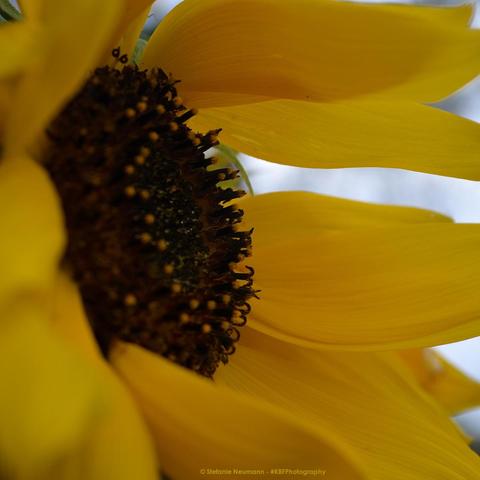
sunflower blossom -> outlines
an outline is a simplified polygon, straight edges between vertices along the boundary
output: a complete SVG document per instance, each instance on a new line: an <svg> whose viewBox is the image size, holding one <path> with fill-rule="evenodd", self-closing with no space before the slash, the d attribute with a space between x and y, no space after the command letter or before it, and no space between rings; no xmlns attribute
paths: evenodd
<svg viewBox="0 0 480 480"><path fill-rule="evenodd" d="M301 192L287 192L250 197L220 184L235 177L236 171L216 168L204 152L217 143L218 128L232 147L275 161L326 167L319 158L351 166L369 163L474 176L475 125L420 104L442 97L478 73L478 35L466 27L471 8L443 9L363 5L317 0L293 2L266 0L186 0L162 22L148 44L140 67L128 63L150 1L22 1L26 20L1 26L0 96L2 156L0 166L0 423L0 479L155 479L164 474L176 480L241 475L249 478L312 475L338 479L480 479L478 459L447 415L479 403L479 386L421 347L472 336L478 331L480 266L470 252L479 248L480 230L477 225L453 225L447 217L417 209L371 205ZM381 127L382 144L366 147Z"/></svg>

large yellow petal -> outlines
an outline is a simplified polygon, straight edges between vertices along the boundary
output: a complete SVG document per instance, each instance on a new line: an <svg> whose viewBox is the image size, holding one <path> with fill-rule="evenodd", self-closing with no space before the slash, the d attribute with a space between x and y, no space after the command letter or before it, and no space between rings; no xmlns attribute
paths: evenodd
<svg viewBox="0 0 480 480"><path fill-rule="evenodd" d="M52 184L45 171L33 160L26 158L11 158L3 161L0 168L0 305L7 301L10 295L22 291L47 290L53 282L65 241L63 227L63 220L58 197Z"/></svg>
<svg viewBox="0 0 480 480"><path fill-rule="evenodd" d="M19 296L6 307L1 309L0 336L0 379L1 383L0 408L1 425L0 434L0 477L30 480L53 478L64 479L59 475L51 475L57 465L63 463L73 450L82 449L85 436L99 418L105 405L104 391L98 377L94 375L79 355L68 349L48 326L46 309L28 297Z"/></svg>
<svg viewBox="0 0 480 480"><path fill-rule="evenodd" d="M40 39L45 43L45 51L37 61L36 68L32 68L18 83L11 101L16 105L11 111L6 126L5 150L7 155L17 154L29 146L45 128L47 124L82 84L99 59L117 23L122 4L121 0L102 0L101 4L95 0L85 0L74 2L67 2L60 0L46 0L40 3L31 2L36 15L32 21L38 22L38 28L42 29Z"/></svg>
<svg viewBox="0 0 480 480"><path fill-rule="evenodd" d="M95 370L109 394L105 415L99 420L86 439L84 451L78 468L82 473L79 480L95 480L111 478L117 480L154 480L158 478L158 467L152 441L138 409L126 388L102 358L87 323L77 288L66 275L62 274L59 278L56 290L55 310L53 318L53 325L71 348L84 356Z"/></svg>
<svg viewBox="0 0 480 480"><path fill-rule="evenodd" d="M418 349L399 352L400 357L410 369L420 385L453 415L470 408L480 406L480 384L463 373L439 354L429 349Z"/></svg>
<svg viewBox="0 0 480 480"><path fill-rule="evenodd" d="M264 470L267 478L272 476L269 469L282 468L315 469L327 470L328 478L342 480L364 478L355 465L355 456L339 442L335 434L320 427L314 429L306 422L262 401L233 393L229 389L218 387L211 382L139 347L124 344L117 349L113 357L113 363L130 387L141 406L155 437L160 458L167 474L178 480L189 480L208 476L208 469ZM231 474L215 474L215 478L231 478ZM250 475L246 478L258 478L258 475Z"/></svg>
<svg viewBox="0 0 480 480"><path fill-rule="evenodd" d="M179 92L193 106L197 106L195 92L218 92L320 101L325 101L381 92L404 98L431 101L444 97L477 75L480 65L478 53L480 34L461 25L458 19L449 23L445 19L458 15L437 14L435 9L411 6L395 7L323 0L298 0L294 2L283 0L186 0L174 9L160 24L146 48L144 62L147 67L157 66L166 70L182 81ZM463 12L456 18L465 18Z"/></svg>
<svg viewBox="0 0 480 480"><path fill-rule="evenodd" d="M192 128L204 131L222 127L221 140L236 149L256 157L274 162L304 167L338 168L345 167L392 167L478 180L480 176L480 166L477 153L480 149L480 128L477 123L434 108L410 102L386 101L378 98L369 100L325 103L312 103L303 101L279 100L203 109L191 121ZM219 96L205 100L221 101Z"/></svg>
<svg viewBox="0 0 480 480"><path fill-rule="evenodd" d="M480 462L477 455L472 452L446 414L411 381L394 358L384 354L362 353L318 352L286 344L247 329L243 333L237 351L231 358L229 364L218 371L215 378L216 383L270 402L313 424L327 425L329 429L344 438L360 456L370 479L381 480L463 480L480 478Z"/></svg>
<svg viewBox="0 0 480 480"><path fill-rule="evenodd" d="M422 346L445 343L478 335L480 327L480 260L477 254L480 244L480 225L456 224L445 222L445 218L410 209L405 210L398 224L360 224L360 220L353 220L350 228L340 226L348 219L346 212L350 207L352 217L364 207L366 213L374 209L370 206L338 199L334 202L316 194L278 193L254 197L241 203L249 223L256 228L253 237L253 255L249 262L255 269L255 285L260 291L260 300L254 302L250 325L254 328L284 339L314 348L379 349ZM375 207L384 211L385 216L391 211L393 221L400 207ZM302 213L304 204L309 212L317 208L318 212L310 221L308 215ZM321 215L324 209L331 224L322 226ZM342 221L333 221L335 202ZM298 208L296 218L290 201ZM410 224L406 220L410 211L412 220ZM423 214L425 222L419 221Z"/></svg>

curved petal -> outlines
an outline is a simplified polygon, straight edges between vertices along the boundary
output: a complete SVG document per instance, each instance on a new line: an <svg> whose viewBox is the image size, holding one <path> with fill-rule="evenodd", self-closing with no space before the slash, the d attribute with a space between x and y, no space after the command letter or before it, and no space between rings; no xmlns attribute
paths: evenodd
<svg viewBox="0 0 480 480"><path fill-rule="evenodd" d="M125 3L118 29L120 32L124 32L127 38L127 40L134 35L133 30L137 33L136 38L140 34L141 28L139 24L144 25L147 16L153 2L153 0L125 0ZM128 54L128 40L125 46L125 50Z"/></svg>
<svg viewBox="0 0 480 480"><path fill-rule="evenodd" d="M151 1L147 1L147 6L144 10L137 14L137 16L128 22L128 24L122 36L121 44L120 45L121 51L127 54L129 58L132 58L136 44L138 40L146 22L151 8Z"/></svg>
<svg viewBox="0 0 480 480"><path fill-rule="evenodd" d="M441 404L445 407L448 412L453 415L457 414L464 410L480 406L480 384L466 375L446 360L440 355L432 350L424 349L425 350L409 350L399 352L400 357L410 369L421 386Z"/></svg>
<svg viewBox="0 0 480 480"><path fill-rule="evenodd" d="M253 255L248 261L255 269L255 285L260 291L260 300L254 302L250 326L279 338L314 348L372 349L405 348L445 343L478 335L480 324L480 260L477 254L480 244L480 224L451 224L424 211L425 222L418 222L423 214L414 209L406 209L399 224L360 225L357 221L347 229L339 225L346 217L343 212L353 207L351 216L364 207L367 213L373 207L338 199L333 203L318 194L277 194L253 197L241 203L249 223L255 227L253 238ZM327 211L336 203L342 220L323 227L319 219L323 210ZM309 210L318 209L317 220L308 221L308 215L300 214L294 218L294 207L287 206L291 199L300 213L302 206L311 203ZM377 207L387 213L391 207ZM394 219L399 206L391 210ZM405 221L411 211L412 223Z"/></svg>
<svg viewBox="0 0 480 480"><path fill-rule="evenodd" d="M464 4L460 4L455 6L443 6L439 4L430 6L425 5L421 5L422 8L410 9L408 13L420 16L424 15L426 20L443 22L447 25L455 24L460 27L470 25L474 15L474 8L475 4L471 0L467 0ZM398 14L406 11L403 4L385 4L381 6L386 10L389 9Z"/></svg>
<svg viewBox="0 0 480 480"><path fill-rule="evenodd" d="M124 7L120 19L107 44L102 59L102 63L109 64L115 63L111 53L113 48L119 47L122 54L126 54L131 61L133 55L136 43L145 24L148 14L150 11L153 0L124 0Z"/></svg>
<svg viewBox="0 0 480 480"><path fill-rule="evenodd" d="M327 425L330 430L340 435L360 456L369 478L394 480L455 479L480 479L480 461L475 453L470 450L446 414L411 382L391 355L367 353L316 352L284 343L255 332L246 327L236 353L232 356L229 364L218 371L215 378L216 383L257 398L261 398L285 409L313 424Z"/></svg>
<svg viewBox="0 0 480 480"><path fill-rule="evenodd" d="M289 231L293 234L321 233L326 230L344 230L385 226L392 227L403 225L435 223L449 223L453 221L448 217L432 211L411 207L376 204L344 199L310 192L298 191L289 191L285 192L275 192L245 197L237 202L245 212L244 221L244 228L254 228L255 245L259 243L266 246L273 239L279 240L288 235Z"/></svg>
<svg viewBox="0 0 480 480"><path fill-rule="evenodd" d="M190 122L190 127L203 131L222 127L221 140L236 149L256 157L274 162L304 167L336 168L347 167L392 167L476 180L480 179L480 166L477 153L480 149L480 126L474 122L434 108L410 102L397 102L371 98L367 100L333 103L311 103L303 101L281 100L267 101L234 106L202 109Z"/></svg>
<svg viewBox="0 0 480 480"><path fill-rule="evenodd" d="M84 0L77 2L67 2L60 0L44 0L40 5L33 1L31 8L35 10L36 19L42 29L41 38L46 44L44 55L37 59L36 64L18 83L11 100L15 105L7 120L5 139L5 150L7 155L15 155L29 147L50 120L81 85L89 71L98 61L117 22L122 2L118 0L102 0L101 5L95 0Z"/></svg>
<svg viewBox="0 0 480 480"><path fill-rule="evenodd" d="M47 309L30 298L19 296L6 307L1 309L0 338L0 377L2 384L2 393L0 397L0 477L5 478L33 479L65 478L59 475L51 475L57 464L62 463L72 450L81 449L86 435L98 420L105 405L104 391L98 377L94 375L80 357L66 347L48 326Z"/></svg>
<svg viewBox="0 0 480 480"><path fill-rule="evenodd" d="M292 2L281 0L186 0L174 9L160 24L146 48L144 59L145 66L163 68L182 81L180 92L190 106L197 106L195 92L218 92L321 101L328 101L373 93L384 92L399 97L432 102L444 97L477 75L480 64L478 53L480 34L461 25L459 21L446 22L448 16L435 13L436 9L410 6L393 7L326 0L299 0Z"/></svg>
<svg viewBox="0 0 480 480"><path fill-rule="evenodd" d="M105 415L96 424L85 441L83 456L80 461L81 480L94 480L110 478L121 480L154 480L158 478L158 467L152 441L138 409L129 393L108 365L100 356L99 351L87 323L77 288L63 273L59 278L56 290L55 308L53 318L53 324L55 328L72 348L82 354L94 368L102 383L109 393Z"/></svg>
<svg viewBox="0 0 480 480"><path fill-rule="evenodd" d="M61 208L54 188L44 169L31 159L25 158L11 158L2 162L0 168L0 306L14 293L37 290L45 291L53 282L65 241Z"/></svg>
<svg viewBox="0 0 480 480"><path fill-rule="evenodd" d="M355 465L354 459L330 431L314 428L285 412L258 399L253 399L216 386L211 382L137 346L122 344L115 352L112 359L116 368L125 379L143 410L155 437L161 461L168 475L180 480L200 478L210 470L218 470L216 476L223 470L263 470L271 474L270 469L283 468L316 469L327 470L329 478L341 480L364 478ZM218 478L231 477L226 472Z"/></svg>

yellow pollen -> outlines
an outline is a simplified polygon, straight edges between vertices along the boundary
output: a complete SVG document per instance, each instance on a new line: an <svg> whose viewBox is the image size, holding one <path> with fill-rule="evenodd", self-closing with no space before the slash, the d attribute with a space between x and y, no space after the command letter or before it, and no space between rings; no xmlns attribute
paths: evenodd
<svg viewBox="0 0 480 480"><path fill-rule="evenodd" d="M149 233L145 232L140 235L140 239L143 244L147 244L151 242L152 241L152 237Z"/></svg>
<svg viewBox="0 0 480 480"><path fill-rule="evenodd" d="M200 302L196 299L192 299L189 301L189 305L192 310L194 310L198 308L200 304Z"/></svg>
<svg viewBox="0 0 480 480"><path fill-rule="evenodd" d="M124 191L126 196L131 197L135 196L136 192L135 188L132 186L127 186Z"/></svg>
<svg viewBox="0 0 480 480"><path fill-rule="evenodd" d="M136 107L139 112L144 112L147 108L147 103L143 101L138 103L137 103Z"/></svg>
<svg viewBox="0 0 480 480"><path fill-rule="evenodd" d="M145 215L144 220L146 224L150 224L150 225L154 223L155 221L155 217L154 215L149 213Z"/></svg>
<svg viewBox="0 0 480 480"><path fill-rule="evenodd" d="M168 247L168 242L163 239L162 239L157 242L157 246L158 250L163 251L165 251Z"/></svg>
<svg viewBox="0 0 480 480"><path fill-rule="evenodd" d="M137 300L136 296L130 293L124 297L124 304L127 306L134 306L137 304Z"/></svg>
<svg viewBox="0 0 480 480"><path fill-rule="evenodd" d="M223 330L227 330L230 326L230 323L227 321L223 321L221 324L221 326Z"/></svg>
<svg viewBox="0 0 480 480"><path fill-rule="evenodd" d="M182 287L180 283L176 282L174 282L171 287L171 289L172 293L177 294L181 292L182 291Z"/></svg>
<svg viewBox="0 0 480 480"><path fill-rule="evenodd" d="M135 167L132 165L129 165L125 166L125 173L129 175L133 175L135 172Z"/></svg>
<svg viewBox="0 0 480 480"><path fill-rule="evenodd" d="M162 114L164 114L166 111L165 107L162 105L160 104L156 106L156 109L157 113Z"/></svg>
<svg viewBox="0 0 480 480"><path fill-rule="evenodd" d="M174 268L173 264L167 264L164 266L164 270L165 274L170 275L174 272Z"/></svg>
<svg viewBox="0 0 480 480"><path fill-rule="evenodd" d="M170 122L169 124L169 128L171 132L175 132L179 130L179 127L177 123L175 122Z"/></svg>
<svg viewBox="0 0 480 480"><path fill-rule="evenodd" d="M154 131L150 131L148 135L150 140L154 142L158 141L159 137L160 138L158 133Z"/></svg>
<svg viewBox="0 0 480 480"><path fill-rule="evenodd" d="M212 329L211 325L207 324L203 324L202 327L202 331L205 335L206 334L210 333Z"/></svg>
<svg viewBox="0 0 480 480"><path fill-rule="evenodd" d="M215 309L217 305L215 301L213 300L209 300L207 303L207 307L209 310L213 310Z"/></svg>
<svg viewBox="0 0 480 480"><path fill-rule="evenodd" d="M125 111L125 116L130 119L135 117L136 113L134 109L132 108L127 108Z"/></svg>
<svg viewBox="0 0 480 480"><path fill-rule="evenodd" d="M145 159L142 155L139 155L135 156L135 162L139 165L143 165L145 163Z"/></svg>
<svg viewBox="0 0 480 480"><path fill-rule="evenodd" d="M150 195L149 191L144 189L140 191L140 196L141 194L142 199L147 200L149 199Z"/></svg>
<svg viewBox="0 0 480 480"><path fill-rule="evenodd" d="M222 302L225 304L229 304L231 301L231 296L227 294L223 294L225 295L222 295Z"/></svg>
<svg viewBox="0 0 480 480"><path fill-rule="evenodd" d="M181 313L179 317L180 323L184 324L189 322L190 321L190 317L187 313L183 312L184 313Z"/></svg>
<svg viewBox="0 0 480 480"><path fill-rule="evenodd" d="M147 147L142 147L140 150L140 155L146 158L151 154L151 150Z"/></svg>

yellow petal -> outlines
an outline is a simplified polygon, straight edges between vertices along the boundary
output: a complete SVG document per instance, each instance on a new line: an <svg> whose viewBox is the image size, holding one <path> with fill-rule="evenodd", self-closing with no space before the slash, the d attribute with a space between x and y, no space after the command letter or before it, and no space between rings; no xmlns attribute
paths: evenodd
<svg viewBox="0 0 480 480"><path fill-rule="evenodd" d="M85 447L80 466L82 474L79 480L95 480L112 478L117 480L156 480L158 476L158 467L152 441L138 409L126 388L103 359L101 358L86 319L76 285L63 273L58 280L53 321L54 326L71 348L85 356L89 361L101 379L102 385L110 392L105 414L92 430L85 442Z"/></svg>
<svg viewBox="0 0 480 480"><path fill-rule="evenodd" d="M23 16L29 20L33 20L38 21L40 18L44 3L44 0L18 0L19 5Z"/></svg>
<svg viewBox="0 0 480 480"><path fill-rule="evenodd" d="M99 381L80 357L68 349L48 326L46 310L27 297L19 296L5 308L1 308L0 337L0 376L2 387L0 398L0 414L2 427L0 431L0 466L2 477L20 479L63 478L47 474L72 451L83 447L84 437L98 419L104 406L103 392Z"/></svg>
<svg viewBox="0 0 480 480"><path fill-rule="evenodd" d="M96 65L117 22L122 2L115 0L102 0L101 5L95 0L84 0L76 2L67 2L60 0L46 0L39 5L33 1L37 21L42 29L41 34L46 46L43 55L37 61L36 68L32 69L19 81L12 99L15 105L9 116L6 129L5 150L7 155L15 155L28 147L45 128L47 124L82 84L92 68Z"/></svg>
<svg viewBox="0 0 480 480"><path fill-rule="evenodd" d="M476 407L480 405L480 384L466 375L433 350L426 349L422 350L410 350L399 352L401 358L411 370L420 385L453 415L470 408Z"/></svg>
<svg viewBox="0 0 480 480"><path fill-rule="evenodd" d="M108 64L114 63L111 52L113 48L119 47L122 55L126 54L131 61L135 46L137 41L145 23L152 4L154 0L125 0L121 16L105 48L101 63Z"/></svg>
<svg viewBox="0 0 480 480"><path fill-rule="evenodd" d="M59 200L52 184L45 171L30 158L13 158L8 160L4 160L0 166L0 303L1 306L11 295L20 291L46 290L52 284L65 241L62 216Z"/></svg>
<svg viewBox="0 0 480 480"><path fill-rule="evenodd" d="M216 92L323 101L381 92L397 96L430 102L444 97L477 75L480 63L478 52L480 34L461 25L459 21L446 22L447 17L456 15L435 13L435 9L415 6L391 7L325 0L299 0L292 2L281 0L205 0L201 2L185 0L160 23L146 48L144 62L147 67L159 66L182 81L180 92L190 105L196 106L195 92ZM464 18L463 9L458 16Z"/></svg>
<svg viewBox="0 0 480 480"><path fill-rule="evenodd" d="M125 4L119 26L120 31L127 33L127 37L132 36L132 31L137 29L137 38L141 30L139 24L140 22L142 27L145 22L147 15L150 10L153 0L125 0Z"/></svg>
<svg viewBox="0 0 480 480"><path fill-rule="evenodd" d="M156 440L161 462L167 474L179 480L202 478L202 470L208 476L207 469L238 469L242 470L263 469L269 473L272 468L326 469L329 478L343 480L363 478L355 464L349 450L339 443L335 434L318 428L314 428L285 412L258 399L235 394L228 389L218 387L211 382L139 347L124 344L117 349L113 357L114 366L125 379L142 407ZM214 475L218 478L230 478L230 475ZM253 475L247 478L257 478Z"/></svg>
<svg viewBox="0 0 480 480"><path fill-rule="evenodd" d="M378 99L332 103L311 103L302 101L278 100L215 108L204 108L190 123L191 127L203 131L222 127L221 140L236 149L256 157L274 162L304 167L336 168L349 167L385 167L400 168L463 178L480 180L480 166L477 153L480 149L480 128L477 123L434 108L408 102L395 102Z"/></svg>
<svg viewBox="0 0 480 480"><path fill-rule="evenodd" d="M12 106L11 97L11 93L14 87L17 76L25 72L28 67L35 63L36 59L41 54L43 47L42 43L37 31L32 25L25 22L0 23L0 44L2 47L2 54L0 60L0 134L3 138L3 131L5 127L5 119Z"/></svg>
<svg viewBox="0 0 480 480"><path fill-rule="evenodd" d="M22 70L28 65L34 62L36 57L41 53L41 47L36 36L36 32L32 25L24 22L13 22L9 23L0 23L0 45L2 45L2 55L0 59L0 78L4 78L7 76L17 73Z"/></svg>
<svg viewBox="0 0 480 480"><path fill-rule="evenodd" d="M480 247L480 224L451 224L424 211L424 223L419 222L423 213L408 208L398 224L361 225L356 219L351 227L341 227L333 220L333 225L322 227L319 219L323 210L331 209L334 203L324 197L313 194L271 194L252 198L242 203L248 222L256 228L253 237L253 257L248 261L255 269L255 287L260 290L260 300L254 302L250 325L254 328L289 341L315 348L375 349L398 347L407 348L445 343L478 335L480 324L480 260L476 253ZM373 207L337 199L336 203L343 218L347 218L343 212L353 206L351 217L363 207L368 212ZM307 211L318 209L317 220L309 222L308 216L300 213L308 201L312 204ZM296 202L298 218L294 216L294 208L286 206L290 200ZM408 212L412 212L412 224L406 221ZM398 211L397 207L391 210L393 219ZM391 207L376 207L383 208L386 216ZM277 224L276 230L270 231L275 220Z"/></svg>
<svg viewBox="0 0 480 480"><path fill-rule="evenodd" d="M215 378L216 383L257 398L261 398L306 420L313 425L325 425L333 432L340 435L360 456L369 478L394 480L457 479L480 479L480 462L477 455L470 450L445 413L412 382L391 356L382 354L338 352L317 352L286 344L247 329L243 331L237 352L231 357L229 364L218 371Z"/></svg>
<svg viewBox="0 0 480 480"><path fill-rule="evenodd" d="M269 193L253 196L248 196L237 202L245 212L244 223L244 228L255 228L254 236L255 242L264 245L275 239L279 240L287 235L284 228L295 229L295 234L320 233L326 230L343 230L384 226L394 227L401 225L436 223L452 223L450 218L438 213L417 208L375 204L333 197L310 192L295 191Z"/></svg>
<svg viewBox="0 0 480 480"><path fill-rule="evenodd" d="M151 7L150 2L145 2L148 3L147 8L140 12L135 19L132 20L128 25L122 37L120 45L121 51L126 54L131 58L134 52L135 47L138 40L147 20Z"/></svg>

